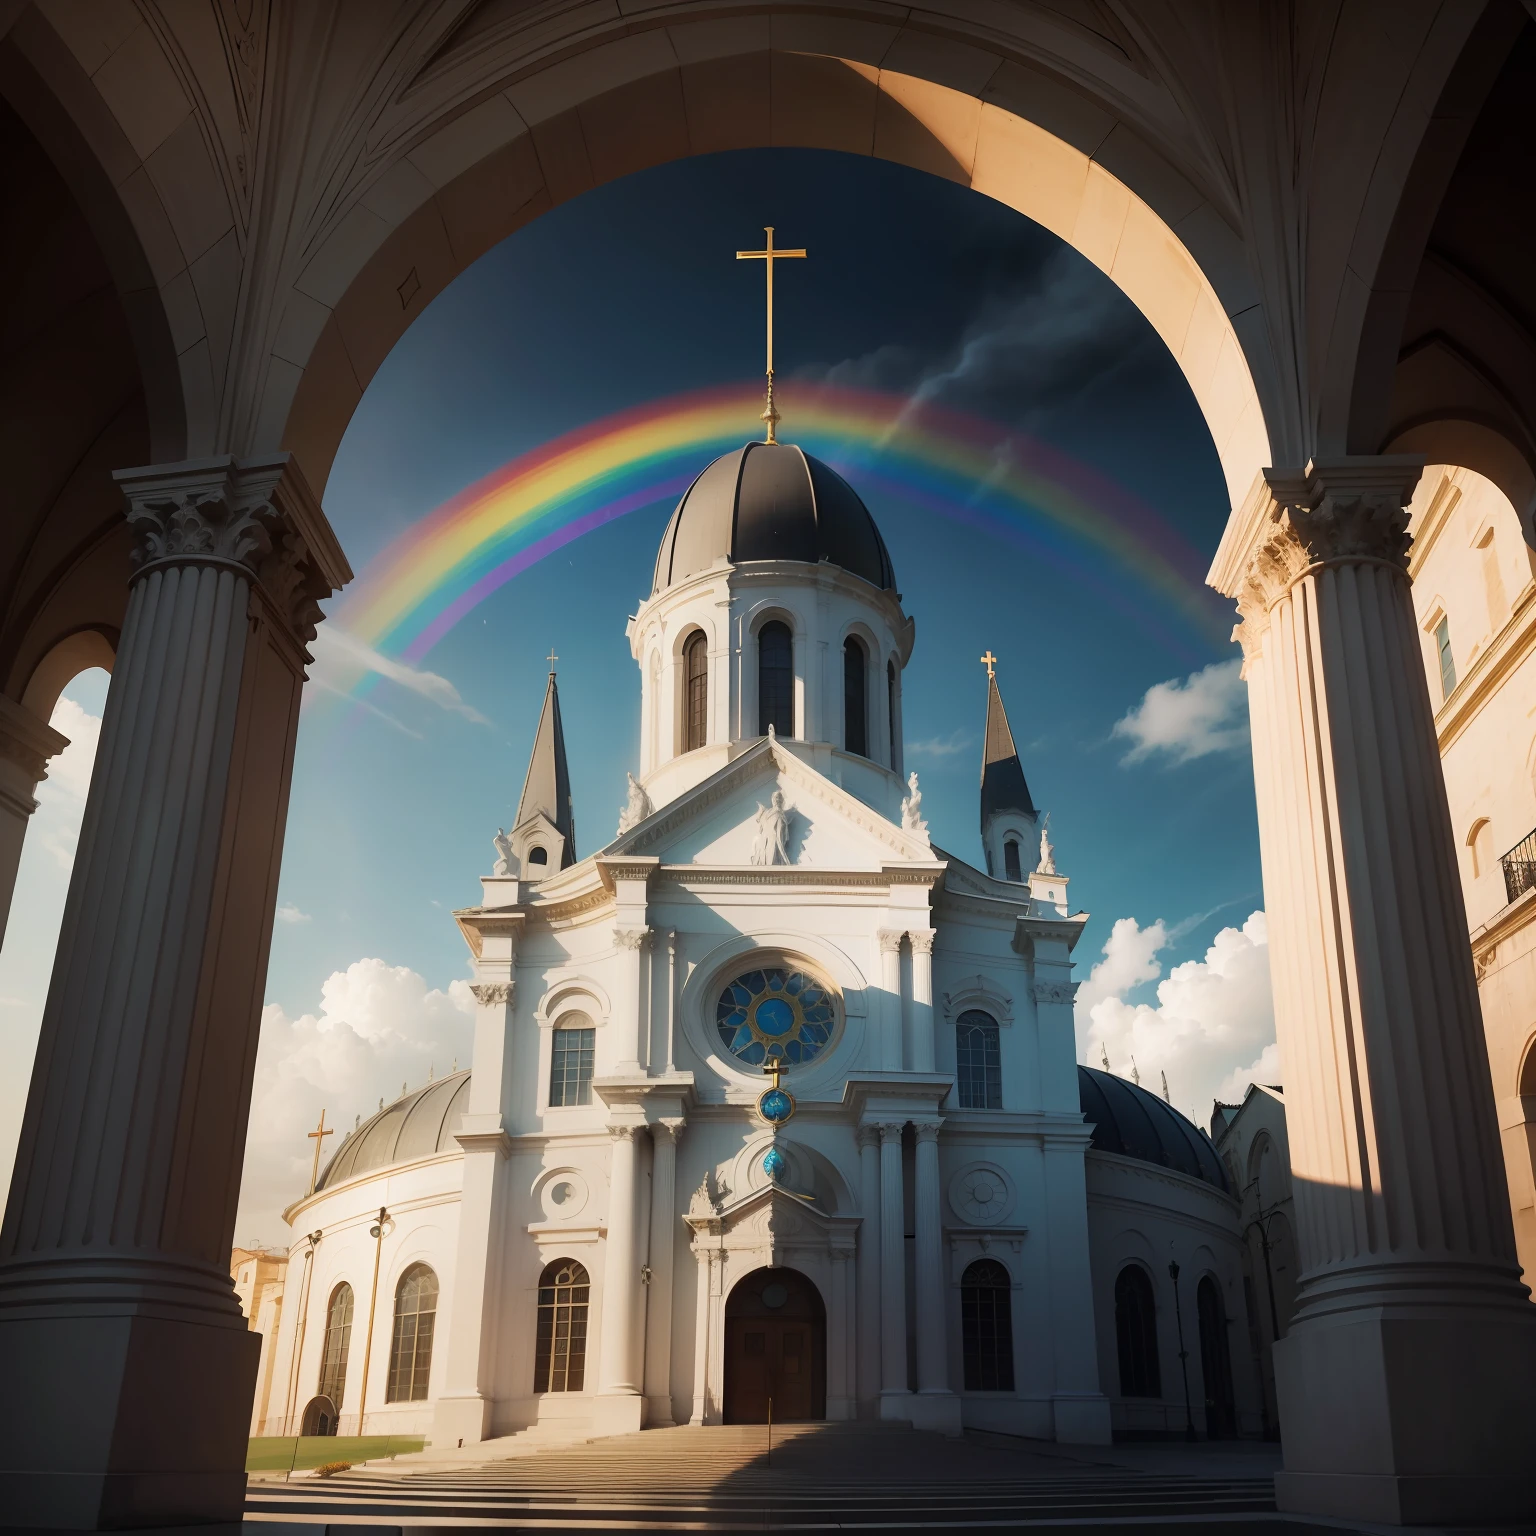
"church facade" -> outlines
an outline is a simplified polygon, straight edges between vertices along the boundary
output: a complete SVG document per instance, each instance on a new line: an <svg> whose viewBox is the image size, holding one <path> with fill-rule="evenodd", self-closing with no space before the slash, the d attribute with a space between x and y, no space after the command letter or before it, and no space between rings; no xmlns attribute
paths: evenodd
<svg viewBox="0 0 1536 1536"><path fill-rule="evenodd" d="M756 442L709 465L683 498L661 542L651 591L627 631L640 677L641 757L616 838L578 859L556 679L550 681L519 809L475 904L454 914L473 958L478 1011L472 1068L407 1093L347 1136L311 1192L286 1212L295 1232L278 1330L265 1350L257 1432L424 1433L434 1445L467 1446L515 1433L583 1437L671 1424L880 1417L957 1434L965 1425L1088 1444L1119 1434L1259 1434L1263 1418L1242 1284L1239 1206L1207 1137L1150 1092L1075 1063L1073 952L1084 928L1029 790L989 657L978 862L934 846L903 758L901 681L915 638L879 528L849 485L793 445Z"/></svg>

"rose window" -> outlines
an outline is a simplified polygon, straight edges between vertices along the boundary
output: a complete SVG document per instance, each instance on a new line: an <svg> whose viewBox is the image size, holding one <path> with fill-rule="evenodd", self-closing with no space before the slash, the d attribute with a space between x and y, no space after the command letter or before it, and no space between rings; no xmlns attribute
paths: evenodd
<svg viewBox="0 0 1536 1536"><path fill-rule="evenodd" d="M762 1066L775 1058L785 1068L809 1062L829 1043L836 1018L831 997L815 979L801 971L767 966L744 974L725 986L717 1006L717 1030L728 1052L750 1066Z"/></svg>

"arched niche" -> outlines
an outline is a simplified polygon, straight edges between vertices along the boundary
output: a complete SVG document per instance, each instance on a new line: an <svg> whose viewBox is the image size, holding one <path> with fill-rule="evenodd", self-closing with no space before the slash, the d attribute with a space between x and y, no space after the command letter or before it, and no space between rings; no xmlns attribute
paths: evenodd
<svg viewBox="0 0 1536 1536"><path fill-rule="evenodd" d="M290 367L272 370L261 415L285 421L282 437L319 493L360 396L390 349L432 298L488 248L558 204L619 176L694 154L753 147L816 147L886 159L959 182L1036 220L1099 267L1138 307L1178 361L1211 431L1234 506L1242 501L1270 454L1255 371L1230 317L1254 306L1235 232L1206 208L1199 192L1122 125L1093 134L1055 88L1037 89L1027 71L982 70L966 89L936 77L953 74L922 43L905 51L903 72L879 67L856 56L772 47L765 17L760 46L750 46L751 26L725 40L714 26L682 19L667 29L667 47L635 37L566 59L435 123L363 200L366 216L341 220L305 267L286 302L313 335L301 376ZM850 23L839 34L849 46L860 39L862 24Z"/></svg>

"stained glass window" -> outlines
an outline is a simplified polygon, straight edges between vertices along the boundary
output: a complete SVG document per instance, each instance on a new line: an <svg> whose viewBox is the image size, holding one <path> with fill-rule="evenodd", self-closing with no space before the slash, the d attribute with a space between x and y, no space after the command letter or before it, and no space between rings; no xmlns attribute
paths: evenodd
<svg viewBox="0 0 1536 1536"><path fill-rule="evenodd" d="M726 1049L748 1065L761 1066L774 1056L786 1067L809 1062L829 1043L836 1018L832 1000L820 984L804 972L766 966L741 975L724 988L717 1005L717 1029Z"/></svg>
<svg viewBox="0 0 1536 1536"><path fill-rule="evenodd" d="M583 1391L590 1287L588 1272L575 1260L559 1259L546 1266L539 1281L536 1353L535 1393Z"/></svg>

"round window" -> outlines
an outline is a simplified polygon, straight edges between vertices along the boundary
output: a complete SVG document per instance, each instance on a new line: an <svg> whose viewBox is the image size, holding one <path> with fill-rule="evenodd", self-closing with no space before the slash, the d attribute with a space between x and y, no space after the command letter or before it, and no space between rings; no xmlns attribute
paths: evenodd
<svg viewBox="0 0 1536 1536"><path fill-rule="evenodd" d="M769 966L744 973L725 987L717 1004L717 1029L726 1049L746 1064L759 1067L775 1058L785 1068L811 1061L830 1041L836 1016L829 993L805 972Z"/></svg>

